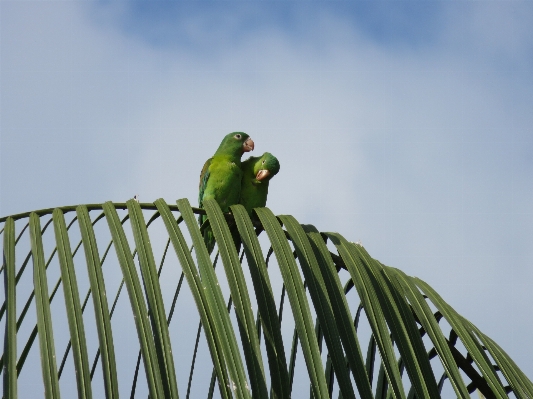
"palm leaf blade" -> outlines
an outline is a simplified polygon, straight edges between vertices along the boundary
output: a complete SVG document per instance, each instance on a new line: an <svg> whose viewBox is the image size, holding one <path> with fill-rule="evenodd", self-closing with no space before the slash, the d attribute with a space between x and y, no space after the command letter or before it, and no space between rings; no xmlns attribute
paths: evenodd
<svg viewBox="0 0 533 399"><path fill-rule="evenodd" d="M380 352L382 359L387 379L397 399L405 398L403 386L397 366L392 344L386 324L386 322L375 291L365 270L359 255L340 234L334 233L325 233L332 241L346 265L360 297L370 323L375 340Z"/></svg>
<svg viewBox="0 0 533 399"><path fill-rule="evenodd" d="M438 353L444 368L458 397L469 398L470 396L462 378L457 368L451 352L444 336L429 306L412 280L402 272L396 269L389 268L387 273L395 274L395 276L403 288L417 316L425 330L428 334Z"/></svg>
<svg viewBox="0 0 533 399"><path fill-rule="evenodd" d="M225 363L224 352L222 348L223 344L216 330L213 312L209 307L208 301L193 260L189 252L183 235L168 206L163 199L158 199L155 203L165 224L168 233L193 296L200 316L201 322L205 330L208 344L221 390L222 398L231 398L230 382L228 377ZM189 214L184 216L188 218Z"/></svg>
<svg viewBox="0 0 533 399"><path fill-rule="evenodd" d="M74 267L69 238L63 212L59 209L55 209L53 215L54 227L64 293L69 327L75 367L79 398L92 398L92 393L88 357L84 327L78 288Z"/></svg>
<svg viewBox="0 0 533 399"><path fill-rule="evenodd" d="M256 212L272 244L285 285L287 294L292 308L299 339L302 346L302 350L306 363L313 391L316 398L324 397L328 397L328 389L317 341L316 341L313 324L308 302L303 287L303 283L289 245L281 228L277 219L268 208L257 208Z"/></svg>
<svg viewBox="0 0 533 399"><path fill-rule="evenodd" d="M6 320L6 327L4 347L4 357L3 362L5 363L4 380L4 397L17 399L17 337L16 298L16 277L15 254L15 223L12 218L8 218L5 224L4 231L4 260L5 268L4 273L6 304L7 313Z"/></svg>
<svg viewBox="0 0 533 399"><path fill-rule="evenodd" d="M77 387L78 397L91 398L91 390L103 389L107 398L118 398L122 368L116 364L113 336L127 328L124 323L110 323L121 288L125 284L135 323L136 337L141 348L138 362L143 359L149 397L178 397L178 382L184 369L191 372L186 397L191 396L192 369L213 371L205 386L208 397L212 397L216 380L223 399L259 397L284 398L301 396L301 387L291 393L293 381L301 385L304 374L309 379L312 398L330 397L336 388L345 399L357 396L366 399L438 398L448 380L457 397L465 399L476 390L488 398L505 397L510 391L519 399L533 398L533 384L497 344L454 310L427 283L374 260L363 247L349 242L337 233L320 233L311 225L300 225L291 215L276 216L266 208L257 208L253 221L242 206L231 206L231 214L223 214L217 204L206 202L205 209L192 208L187 200L179 200L175 206L158 199L154 204L131 201L123 203L94 204L47 209L0 218L4 257L0 272L4 274L5 300L0 310L0 322L4 314L5 340L0 359L4 397L14 398L26 393L31 372L20 373L23 365L34 361L29 353L37 336L45 398L59 397L61 372L71 348L77 381L62 383L63 396L72 396ZM187 349L187 341L173 338L175 352L171 351L169 326L175 307L190 315L185 303L176 302L185 277L200 318L192 365L174 369L175 355ZM182 270L167 321L165 309L168 282L158 280L171 242ZM113 245L120 277L124 276L110 312L108 308L105 283L118 275L110 269L103 275L102 264ZM195 215L206 215L220 251L212 261L207 251ZM287 316L295 324L290 359L286 359L280 319ZM90 341L88 320L81 316L92 293L95 314L94 321L99 336ZM55 345L69 335L72 343L67 346L59 372L56 363ZM151 241L161 233L150 224L160 218L167 234L165 250ZM61 284L67 312L53 313L50 307ZM84 248L88 275L80 274L73 267L80 246ZM109 246L100 260L97 245L100 235L106 238L107 230L112 234ZM362 334L368 334L367 325L371 335L365 362L359 343ZM100 345L89 374L87 350L94 342ZM81 307L77 280L79 276L81 286L89 282L90 288ZM91 381L101 351L103 372L93 376L102 380L91 387ZM183 220L195 250L195 257L179 226ZM278 314L271 281L282 291ZM359 304L354 321L351 314L352 294L357 294ZM17 340L22 336L28 337L17 363ZM49 294L47 279L58 272L61 276ZM33 301L36 309L37 324L23 322L31 313ZM242 242L247 261L241 265L236 249ZM17 319L16 299L29 294ZM262 231L269 250L265 259L259 240ZM267 268L272 254L276 257L278 269ZM24 228L15 236L15 221L21 219ZM67 227L64 215L75 211L76 215ZM208 352L203 349L200 338L202 328L205 334ZM231 294L224 299L218 278ZM92 222L88 211L103 210ZM69 228L78 222L81 238ZM436 379L431 366L444 368ZM147 210L156 210L147 222L143 219ZM219 257L225 269L214 272ZM128 219L132 230L127 235L123 225ZM158 273L154 255L162 255ZM139 368L137 364L132 390L134 394ZM127 210L122 221L118 218L118 209ZM34 273L24 271L32 260ZM63 328L54 340L55 325ZM74 236L80 243L74 248L70 244ZM262 349L266 352L269 367L264 363ZM14 258L23 260L18 270ZM442 332L450 326L449 339ZM45 245L52 250L45 258ZM230 305L234 303L235 315L231 315ZM404 390L403 383L410 387L408 394ZM261 332L266 340L261 348ZM257 306L257 319L251 310ZM459 339L464 348L455 347ZM363 317L363 328L357 331ZM250 276L243 268L248 265ZM249 292L252 283L255 294Z"/></svg>
<svg viewBox="0 0 533 399"><path fill-rule="evenodd" d="M374 283L381 287L377 290L379 300L394 339L398 346L402 361L410 377L418 397L436 398L440 396L435 377L413 316L401 292L396 289L386 272L386 268L378 262L371 258L364 248L358 245L351 244L352 248L359 252L364 260L363 264L368 266Z"/></svg>
<svg viewBox="0 0 533 399"><path fill-rule="evenodd" d="M305 232L298 222L291 216L284 215L279 217L286 228L294 244L301 268L305 277L321 329L332 361L333 367L339 383L339 387L344 398L355 398L355 394L352 387L340 339L331 304L319 266L307 236Z"/></svg>
<svg viewBox="0 0 533 399"><path fill-rule="evenodd" d="M37 322L39 339L41 356L41 366L45 391L45 398L60 398L58 377L57 372L56 357L54 344L51 314L48 295L48 286L47 281L43 247L39 217L35 212L30 215L30 235L32 255L34 267L34 286L37 315Z"/></svg>
<svg viewBox="0 0 533 399"><path fill-rule="evenodd" d="M191 235L195 251L204 289L211 313L215 322L215 331L219 336L231 380L229 381L230 387L234 391L238 398L249 398L249 393L243 363L239 351L234 330L227 312L222 293L208 253L188 200L184 199L177 201L178 207Z"/></svg>
<svg viewBox="0 0 533 399"><path fill-rule="evenodd" d="M241 336L241 340L250 378L253 397L262 398L267 399L268 395L264 372L262 359L254 315L252 311L251 304L244 276L241 267L238 254L235 248L234 241L231 233L220 208L214 200L205 200L204 204L219 250L226 273L227 278L237 317L238 324Z"/></svg>
<svg viewBox="0 0 533 399"><path fill-rule="evenodd" d="M467 330L464 325L462 319L431 287L421 280L417 278L416 283L443 315L459 337L479 368L483 376L493 393L505 397L506 395L501 383L487 357L477 341L473 338L472 333Z"/></svg>
<svg viewBox="0 0 533 399"><path fill-rule="evenodd" d="M154 342L164 391L167 398L179 398L172 350L166 316L160 285L158 280L157 269L142 211L138 203L134 200L129 200L127 203L134 238L136 245L140 267L146 294L154 338Z"/></svg>
<svg viewBox="0 0 533 399"><path fill-rule="evenodd" d="M147 381L151 397L163 397L164 393L153 336L148 320L149 316L144 299L140 282L133 261L130 248L124 231L116 210L113 204L108 201L103 207L110 231L112 236L115 249L123 275L128 294L135 318L135 323L144 363Z"/></svg>
<svg viewBox="0 0 533 399"><path fill-rule="evenodd" d="M465 319L465 322L479 338L494 359L515 393L520 398L533 398L533 385L518 368L516 365L500 347L491 339L484 334L476 327Z"/></svg>
<svg viewBox="0 0 533 399"><path fill-rule="evenodd" d="M92 225L87 207L81 206L76 209L84 249L93 300L97 329L99 340L99 347L102 360L102 365L106 397L112 399L118 398L118 382L112 331L107 299L106 291L95 234Z"/></svg>
<svg viewBox="0 0 533 399"><path fill-rule="evenodd" d="M244 250L246 255L257 299L257 303L261 321L264 331L267 355L270 367L273 394L275 398L290 398L290 386L285 353L281 333L281 328L278 316L276 311L276 307L272 289L268 273L259 242L256 235L251 221L242 205L236 205L231 207L243 244Z"/></svg>
<svg viewBox="0 0 533 399"><path fill-rule="evenodd" d="M372 391L359 343L346 297L344 294L341 282L330 255L329 251L320 234L314 227L308 226L303 226L308 235L320 267L326 288L326 292L329 294L330 298L341 340L345 349L347 359L362 398L373 398Z"/></svg>

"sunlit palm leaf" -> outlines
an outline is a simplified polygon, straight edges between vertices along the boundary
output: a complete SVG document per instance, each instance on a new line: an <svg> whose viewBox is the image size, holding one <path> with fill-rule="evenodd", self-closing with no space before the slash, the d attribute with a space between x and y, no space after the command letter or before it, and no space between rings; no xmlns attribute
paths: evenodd
<svg viewBox="0 0 533 399"><path fill-rule="evenodd" d="M454 361L450 350L435 318L429 306L412 280L399 270L389 268L383 270L388 274L394 276L391 280L399 285L399 290L403 290L424 330L428 333L440 358L456 394L461 398L469 398L470 396Z"/></svg>
<svg viewBox="0 0 533 399"><path fill-rule="evenodd" d="M164 392L169 390L164 389L154 340L148 321L148 311L138 276L136 271L128 241L119 219L117 212L113 204L108 202L103 207L112 237L117 255L129 296L130 302L135 318L135 323L143 357L147 381L151 396L156 398L160 397L164 397Z"/></svg>
<svg viewBox="0 0 533 399"><path fill-rule="evenodd" d="M227 314L226 307L221 289L206 247L203 242L202 236L198 227L188 200L183 199L178 201L178 207L191 234L196 254L203 286L209 305L209 310L215 321L215 330L222 347L229 373L230 379L228 386L229 389L234 391L238 398L245 398L249 397L248 386L245 375L242 357L240 355L234 329Z"/></svg>
<svg viewBox="0 0 533 399"><path fill-rule="evenodd" d="M346 297L343 293L342 285L333 261L322 237L318 231L312 226L302 226L308 235L322 274L327 293L332 304L332 309L335 314L334 321L337 325L341 341L345 349L347 359L361 396L371 398L373 397L371 386L362 356L357 335Z"/></svg>
<svg viewBox="0 0 533 399"><path fill-rule="evenodd" d="M424 282L417 279L417 284L443 315L450 324L461 340L467 349L468 353L470 354L481 371L484 379L490 387L492 391L503 397L506 395L504 388L495 371L491 363L480 344L469 330L463 319L430 287Z"/></svg>
<svg viewBox="0 0 533 399"><path fill-rule="evenodd" d="M264 330L266 349L271 372L272 384L272 389L274 398L290 398L289 376L287 370L286 358L281 333L280 324L265 261L262 253L261 248L251 221L247 215L244 207L240 205L236 205L231 207L242 241L247 258L256 295L258 299L257 303L261 320Z"/></svg>
<svg viewBox="0 0 533 399"><path fill-rule="evenodd" d="M17 361L17 337L16 314L16 280L15 257L15 224L13 218L8 218L5 223L4 228L4 243L5 285L5 294L7 306L7 313L6 328L4 346L4 397L17 399L17 371L16 367Z"/></svg>
<svg viewBox="0 0 533 399"><path fill-rule="evenodd" d="M144 367L145 379L139 379L151 398L174 398L190 396L192 391L213 394L213 383L218 382L218 394L224 398L285 398L309 395L293 388L293 372L306 374L314 398L325 398L338 391L345 398L438 398L447 384L457 397L468 398L475 390L487 398L507 397L510 392L517 398L533 399L533 384L498 345L450 307L428 284L374 260L364 249L336 233L319 233L313 226L301 225L291 216L276 217L267 208L257 209L257 219L252 221L242 206L232 206L232 214L224 215L215 202L205 202L206 211L192 208L187 200L179 200L176 207L158 199L154 204L140 204L132 200L125 203L94 204L36 211L0 219L4 258L0 273L4 273L5 300L0 309L0 323L4 323L4 348L0 363L3 374L3 398L16 398L29 377L25 371L39 369L46 399L76 396L90 398L100 389L107 398L117 398L121 391L129 392L131 380L119 381L125 370L114 339L135 334ZM102 265L112 245L116 267L108 266L108 272L119 275L128 289L122 296L131 306L135 330L122 331L121 323L111 325L111 318L122 291L118 289L110 312L107 281ZM224 270L215 270L194 215L207 212ZM186 303L176 302L184 279L198 318L192 322L178 315L170 323L174 310L183 311ZM76 384L61 385L56 360L58 346L66 347L61 369L74 366ZM196 331L199 319L201 325L195 347L182 345L175 335L186 330ZM181 279L162 281L161 268L172 261ZM98 245L104 227L113 240L100 260ZM62 322L53 298L62 284L65 308ZM101 353L101 374L89 370L88 358ZM40 364L28 361L35 338L39 337ZM268 266L268 255L262 251L262 242L273 250L278 268ZM160 242L166 243L159 270L155 261ZM47 277L59 272L60 278L49 293ZM93 296L93 319L84 312L89 296ZM274 298L281 282L283 295L278 307ZM97 340L86 333L91 322L98 333ZM85 253L84 266L75 254L82 245ZM81 305L80 287L91 287ZM234 242L244 249L245 259L240 259ZM369 344L365 358L360 346L360 341ZM77 211L68 226L64 215ZM37 324L27 322L34 308ZM450 337L444 335L443 322L451 328ZM192 377L195 362L204 365ZM174 250L175 260L168 260L167 252ZM136 369L132 391L139 384ZM70 227L78 223L80 237ZM53 223L54 234L47 233L47 227ZM24 304L17 318L17 303ZM285 292L290 306L283 307ZM129 219L130 235L123 224ZM33 275L28 270L30 259L33 264ZM17 342L23 349L17 358ZM369 327L361 332L361 321ZM193 243L196 262L190 252ZM91 219L91 210L100 212ZM285 348L291 348L288 360Z"/></svg>
<svg viewBox="0 0 533 399"><path fill-rule="evenodd" d="M136 246L147 299L154 337L154 341L164 390L166 398L179 398L178 394L176 376L170 339L164 306L154 257L150 243L146 226L140 206L134 199L127 202L135 242Z"/></svg>
<svg viewBox="0 0 533 399"><path fill-rule="evenodd" d="M60 209L55 209L53 213L54 228L63 285L70 333L74 359L75 364L79 398L91 398L92 396L87 348L79 294L71 248L66 224L63 213Z"/></svg>
<svg viewBox="0 0 533 399"><path fill-rule="evenodd" d="M220 208L214 200L205 200L204 206L212 226L213 233L217 243L225 270L229 285L232 299L234 304L237 317L238 325L241 335L241 340L250 378L253 397L268 399L268 394L264 372L262 359L255 321L247 288L245 278L240 265L239 258L230 230L226 223Z"/></svg>
<svg viewBox="0 0 533 399"><path fill-rule="evenodd" d="M325 378L323 366L320 357L320 353L316 339L309 305L304 291L302 279L293 256L292 252L278 221L268 208L257 209L257 213L269 238L278 262L294 317L297 331L302 347L303 354L305 359L314 395L318 398L328 397L327 384Z"/></svg>
<svg viewBox="0 0 533 399"><path fill-rule="evenodd" d="M39 217L35 212L30 215L30 235L32 255L34 266L34 287L38 329L39 335L41 366L46 398L59 398L60 396L55 353L51 313L48 298L48 288L44 258L44 254Z"/></svg>
<svg viewBox="0 0 533 399"><path fill-rule="evenodd" d="M106 394L108 398L118 399L118 383L112 332L107 300L104 278L101 269L100 257L94 232L88 211L85 206L79 206L76 211L79 222L79 227L81 232L91 289L92 293L95 312L95 318L99 339L99 347L102 359L102 367Z"/></svg>
<svg viewBox="0 0 533 399"><path fill-rule="evenodd" d="M372 284L360 257L343 237L335 233L326 234L333 241L346 265L359 294L371 326L376 343L380 351L388 381L397 399L405 398L401 377L397 367L390 334L386 323L383 310L378 299L378 294ZM378 381L378 387L381 386Z"/></svg>
<svg viewBox="0 0 533 399"><path fill-rule="evenodd" d="M343 398L355 398L355 394L351 385L348 369L346 365L339 334L336 324L331 304L319 266L310 243L304 230L292 216L280 216L280 219L284 224L289 234L296 249L296 253L304 276L307 283L321 329L328 349Z"/></svg>
<svg viewBox="0 0 533 399"><path fill-rule="evenodd" d="M230 385L224 358L223 343L216 332L214 312L210 310L206 291L200 279L194 262L189 252L183 235L167 204L161 199L156 201L157 207L162 217L183 270L196 303L202 323L205 329L210 351L221 386L221 394L225 399L231 397ZM191 215L188 211L184 218L190 219Z"/></svg>

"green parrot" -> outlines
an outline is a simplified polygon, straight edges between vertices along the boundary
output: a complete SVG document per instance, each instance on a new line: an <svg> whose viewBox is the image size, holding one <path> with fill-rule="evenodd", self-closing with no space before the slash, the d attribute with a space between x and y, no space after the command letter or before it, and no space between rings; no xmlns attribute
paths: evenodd
<svg viewBox="0 0 533 399"><path fill-rule="evenodd" d="M266 152L260 157L251 157L241 163L241 167L243 174L240 202L246 209L251 217L252 215L252 209L259 207L265 207L268 193L269 181L280 171L280 165L278 159L270 153Z"/></svg>
<svg viewBox="0 0 533 399"><path fill-rule="evenodd" d="M207 160L204 165L200 174L199 191L199 207L203 209L203 202L207 199L215 199L221 208L223 212L229 212L229 206L239 203L241 188L241 182L243 173L241 167L241 158L244 152L248 152L254 150L254 143L247 133L239 132L233 132L225 136L213 157ZM206 226L203 233L205 243L210 254L213 251L215 240L210 226ZM201 227L207 219L207 215L200 215L199 221Z"/></svg>

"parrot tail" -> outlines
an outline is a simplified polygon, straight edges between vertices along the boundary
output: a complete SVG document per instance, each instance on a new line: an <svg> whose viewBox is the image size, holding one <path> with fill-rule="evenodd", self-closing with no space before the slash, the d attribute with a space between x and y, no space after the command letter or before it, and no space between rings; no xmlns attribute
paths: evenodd
<svg viewBox="0 0 533 399"><path fill-rule="evenodd" d="M209 254L211 254L214 248L215 242L215 240L214 235L212 231L211 226L206 226L206 227L203 233L204 242L207 248Z"/></svg>
<svg viewBox="0 0 533 399"><path fill-rule="evenodd" d="M211 226L210 226L206 215L199 215L198 221L200 226L200 230L202 234L203 238L209 254L211 254L213 250L215 241Z"/></svg>
<svg viewBox="0 0 533 399"><path fill-rule="evenodd" d="M199 217L200 229L203 235L204 242L210 256L213 251L216 241L211 227L205 215L201 215L201 219ZM234 225L230 230L238 254L240 251L241 245L241 241L239 233L236 227Z"/></svg>

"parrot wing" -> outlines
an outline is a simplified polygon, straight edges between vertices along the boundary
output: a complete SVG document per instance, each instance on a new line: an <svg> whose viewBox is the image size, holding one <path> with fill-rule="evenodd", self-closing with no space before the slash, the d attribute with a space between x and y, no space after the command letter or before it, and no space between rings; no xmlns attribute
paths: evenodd
<svg viewBox="0 0 533 399"><path fill-rule="evenodd" d="M199 196L198 200L200 209L201 208L203 208L203 197L204 193L210 174L209 170L209 166L211 165L212 158L209 158L205 163L203 167L200 175L199 188Z"/></svg>

